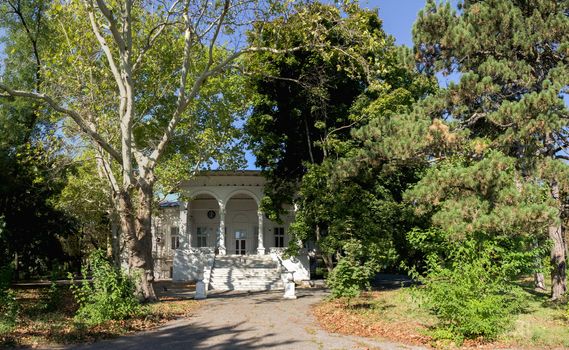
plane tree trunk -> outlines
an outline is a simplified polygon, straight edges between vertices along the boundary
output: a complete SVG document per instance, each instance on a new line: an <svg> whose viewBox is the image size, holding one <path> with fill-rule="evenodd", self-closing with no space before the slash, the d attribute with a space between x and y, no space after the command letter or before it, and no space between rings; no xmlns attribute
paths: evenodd
<svg viewBox="0 0 569 350"><path fill-rule="evenodd" d="M152 284L154 280L153 267L151 223L152 203L153 197L152 184L144 183L137 187L135 199L133 199L132 192L126 191L119 192L119 210L122 232L125 238L125 247L128 253L128 262L131 275L133 275L137 284L137 291L143 301L155 301L157 298ZM133 204L136 200L136 206Z"/></svg>

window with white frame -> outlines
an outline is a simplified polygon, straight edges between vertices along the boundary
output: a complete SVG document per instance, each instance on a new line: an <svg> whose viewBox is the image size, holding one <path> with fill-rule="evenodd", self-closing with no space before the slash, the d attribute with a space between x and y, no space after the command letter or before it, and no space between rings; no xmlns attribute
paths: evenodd
<svg viewBox="0 0 569 350"><path fill-rule="evenodd" d="M207 227L197 227L197 247L205 247L209 246L207 244L208 231L209 231Z"/></svg>
<svg viewBox="0 0 569 350"><path fill-rule="evenodd" d="M171 244L170 245L171 249L178 249L180 245L179 228L174 226L170 227L170 240Z"/></svg>
<svg viewBox="0 0 569 350"><path fill-rule="evenodd" d="M274 247L278 247L280 248L284 247L284 227L275 227L274 229L274 233L275 243Z"/></svg>

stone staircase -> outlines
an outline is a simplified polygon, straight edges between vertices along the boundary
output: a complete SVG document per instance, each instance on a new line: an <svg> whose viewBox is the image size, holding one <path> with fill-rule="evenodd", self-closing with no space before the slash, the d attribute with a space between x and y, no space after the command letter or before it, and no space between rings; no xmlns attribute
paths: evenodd
<svg viewBox="0 0 569 350"><path fill-rule="evenodd" d="M210 279L209 289L218 290L242 290L253 291L264 290L285 289L281 278L280 265L269 256L256 256L236 255L234 256L216 256Z"/></svg>

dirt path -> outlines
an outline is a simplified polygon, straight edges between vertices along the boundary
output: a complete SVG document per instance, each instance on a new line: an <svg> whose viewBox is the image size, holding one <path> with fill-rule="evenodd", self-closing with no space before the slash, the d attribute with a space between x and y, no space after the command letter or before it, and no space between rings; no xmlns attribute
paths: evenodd
<svg viewBox="0 0 569 350"><path fill-rule="evenodd" d="M309 310L310 306L326 296L326 292L320 290L307 289L298 291L298 300L286 300L282 298L282 292L240 293L233 292L210 295L192 317L170 323L160 329L78 347L80 349L165 349L169 350L182 349L349 349L381 349L385 350L404 349L422 349L417 347L399 345L393 343L327 333L319 328Z"/></svg>

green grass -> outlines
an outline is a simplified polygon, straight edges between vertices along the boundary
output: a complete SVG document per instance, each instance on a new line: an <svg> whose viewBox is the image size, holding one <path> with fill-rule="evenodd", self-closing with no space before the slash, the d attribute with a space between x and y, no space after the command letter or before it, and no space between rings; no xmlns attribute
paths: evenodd
<svg viewBox="0 0 569 350"><path fill-rule="evenodd" d="M446 348L455 348L453 343L435 342L432 337L437 319L422 307L420 293L409 288L366 293L359 298L336 300L328 300L317 306L314 311L322 326L330 331L341 333L384 338L398 342ZM554 349L569 348L569 324L567 299L551 303L548 291L539 292L532 290L530 281L523 281L528 301L527 306L522 313L515 315L511 327L499 337L495 343L485 343L481 339L465 342L464 347L481 347L485 349L504 348L537 349L549 348Z"/></svg>
<svg viewBox="0 0 569 350"><path fill-rule="evenodd" d="M550 301L548 291L533 291L530 287L526 285L526 289L528 298L528 305L525 311L518 315L513 323L512 329L503 334L500 339L505 342L520 346L530 345L532 347L558 347L569 348L569 321L567 318L567 301L563 300L554 302Z"/></svg>

